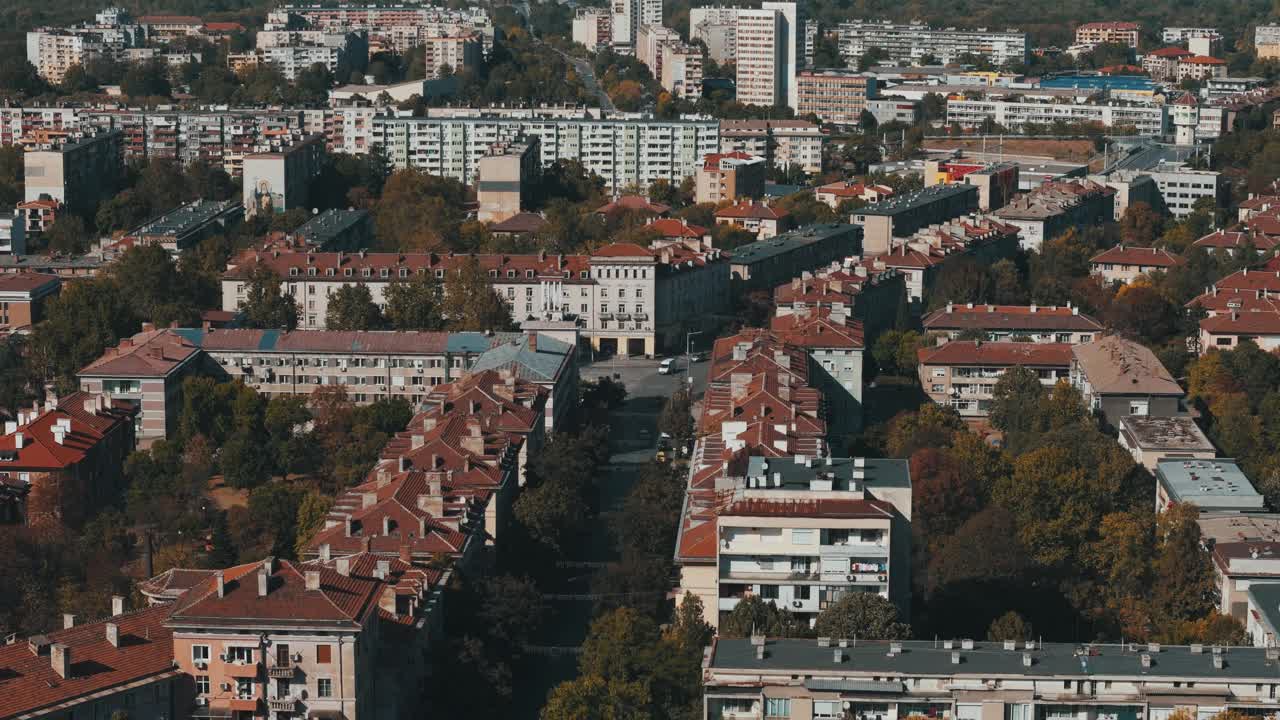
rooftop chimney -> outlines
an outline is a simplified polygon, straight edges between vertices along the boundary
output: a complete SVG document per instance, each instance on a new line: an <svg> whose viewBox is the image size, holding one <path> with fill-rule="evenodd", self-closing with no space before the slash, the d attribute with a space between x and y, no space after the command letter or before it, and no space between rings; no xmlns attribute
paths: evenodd
<svg viewBox="0 0 1280 720"><path fill-rule="evenodd" d="M119 647L120 641L119 628L117 624L109 622L105 624L105 632L107 641L114 647Z"/></svg>
<svg viewBox="0 0 1280 720"><path fill-rule="evenodd" d="M307 570L304 575L305 581L305 589L309 591L316 591L320 590L320 579L321 575L318 570Z"/></svg>
<svg viewBox="0 0 1280 720"><path fill-rule="evenodd" d="M375 567L374 576L380 580L384 580L388 577L390 563L386 560L378 560Z"/></svg>
<svg viewBox="0 0 1280 720"><path fill-rule="evenodd" d="M318 547L319 559L324 562L328 562L331 558L331 546L327 543L323 543Z"/></svg>
<svg viewBox="0 0 1280 720"><path fill-rule="evenodd" d="M71 665L72 653L71 648L64 644L60 643L54 643L50 649L51 667L61 677L67 680L71 675Z"/></svg>
<svg viewBox="0 0 1280 720"><path fill-rule="evenodd" d="M125 599L123 596L115 595L112 598L112 615L117 616L123 614L125 611Z"/></svg>
<svg viewBox="0 0 1280 720"><path fill-rule="evenodd" d="M379 608L393 615L397 615L397 607L396 592L393 587L385 587L379 597Z"/></svg>
<svg viewBox="0 0 1280 720"><path fill-rule="evenodd" d="M257 575L257 579L258 597L265 597L268 595L269 583L269 575L265 572L259 572Z"/></svg>
<svg viewBox="0 0 1280 720"><path fill-rule="evenodd" d="M76 615L68 613L64 613L62 617L63 617L63 628L67 629L71 628L75 626Z"/></svg>
<svg viewBox="0 0 1280 720"><path fill-rule="evenodd" d="M225 582L223 572L220 570L215 573L215 578L217 595L220 599L225 596Z"/></svg>
<svg viewBox="0 0 1280 720"><path fill-rule="evenodd" d="M376 503L377 499L376 493L371 493L367 492L362 494L362 508L366 508L370 507Z"/></svg>
<svg viewBox="0 0 1280 720"><path fill-rule="evenodd" d="M341 575L345 577L349 576L350 572L350 557L339 557L335 562L335 570Z"/></svg>

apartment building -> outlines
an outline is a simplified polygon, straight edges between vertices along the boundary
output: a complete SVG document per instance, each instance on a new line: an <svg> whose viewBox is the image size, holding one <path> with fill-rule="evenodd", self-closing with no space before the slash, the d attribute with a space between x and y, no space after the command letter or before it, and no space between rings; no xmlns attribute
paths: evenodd
<svg viewBox="0 0 1280 720"><path fill-rule="evenodd" d="M893 247L895 237L907 237L928 226L945 222L977 209L978 187L970 185L949 184L932 186L911 194L894 196L871 205L856 209L851 218L851 222L863 228L863 252L868 255L887 254Z"/></svg>
<svg viewBox="0 0 1280 720"><path fill-rule="evenodd" d="M1193 212L1195 203L1204 198L1210 198L1217 208L1229 206L1228 182L1217 171L1192 169L1183 163L1173 163L1160 161L1148 166L1112 171L1104 176L1106 184L1115 186L1119 183L1132 183L1143 176L1149 177L1155 184L1160 196L1160 205L1176 218L1182 218Z"/></svg>
<svg viewBox="0 0 1280 720"><path fill-rule="evenodd" d="M1243 342L1251 342L1264 351L1272 351L1280 347L1280 314L1273 312L1244 312L1232 311L1227 313L1219 313L1199 321L1198 349L1200 354L1205 354L1212 349L1225 350L1233 349Z"/></svg>
<svg viewBox="0 0 1280 720"><path fill-rule="evenodd" d="M1280 25L1274 24L1259 24L1255 29L1254 45L1257 56L1261 60L1280 58Z"/></svg>
<svg viewBox="0 0 1280 720"><path fill-rule="evenodd" d="M1179 710L1209 717L1231 708L1264 714L1273 713L1280 704L1270 693L1276 649L1192 645L1068 643L956 640L874 641L835 638L783 639L759 637L715 640L704 662L704 719L767 718L789 719L854 717L881 720L919 715L945 720L986 717L1032 718L1109 716L1165 720ZM1187 693L1188 685L1208 692Z"/></svg>
<svg viewBox="0 0 1280 720"><path fill-rule="evenodd" d="M786 20L781 13L771 9L745 10L737 12L736 27L736 85L738 101L746 104L762 106L780 106L786 104Z"/></svg>
<svg viewBox="0 0 1280 720"><path fill-rule="evenodd" d="M827 416L834 433L855 432L861 428L863 415L863 358L867 344L862 321L854 318L852 306L839 309L828 308L800 309L770 318L770 329L783 343L804 349L811 358L811 373L815 386L822 392L827 403Z"/></svg>
<svg viewBox="0 0 1280 720"><path fill-rule="evenodd" d="M913 312L919 312L930 294L939 273L947 261L954 257L967 255L986 265L1015 255L1018 247L1018 231L1015 227L994 221L987 217L971 215L926 228L906 238L899 238L889 252L869 256L865 261L874 271L893 270L903 277L907 297Z"/></svg>
<svg viewBox="0 0 1280 720"><path fill-rule="evenodd" d="M61 84L66 73L72 66L83 67L90 61L104 55L105 47L101 40L95 36L83 33L73 33L50 28L28 32L26 38L27 59L40 77L51 84Z"/></svg>
<svg viewBox="0 0 1280 720"><path fill-rule="evenodd" d="M682 43L667 42L661 45L659 51L661 73L658 78L662 87L678 97L696 101L702 96L703 73L703 60L702 51L698 46Z"/></svg>
<svg viewBox="0 0 1280 720"><path fill-rule="evenodd" d="M372 217L368 211L361 209L353 210L327 209L314 216L290 234L291 239L300 247L323 252L356 252L367 247L373 240L373 224Z"/></svg>
<svg viewBox="0 0 1280 720"><path fill-rule="evenodd" d="M857 125L861 123L862 114L867 108L867 100L876 97L877 82L875 76L854 71L828 70L806 70L797 74L796 79L798 102L795 113L802 116L813 114L824 122L839 125Z"/></svg>
<svg viewBox="0 0 1280 720"><path fill-rule="evenodd" d="M756 234L759 240L765 240L777 236L790 229L791 225L790 214L785 210L760 201L748 199L715 210L716 225L732 225Z"/></svg>
<svg viewBox="0 0 1280 720"><path fill-rule="evenodd" d="M537 456L546 442L548 434L554 430L557 409L553 402L554 390L549 390L544 384L523 378L517 369L509 367L498 370L482 370L469 373L458 381L437 387L424 402L425 411L419 412L409 424L409 429L389 441L383 452L383 460L394 459L405 449L412 449L414 432L420 427L425 431L432 429L452 414L465 412L468 416L480 418L485 425L520 438L518 473L520 487L527 484L527 467L529 459ZM576 398L562 395L558 398L571 409L576 405Z"/></svg>
<svg viewBox="0 0 1280 720"><path fill-rule="evenodd" d="M812 225L734 249L729 261L731 278L735 285L747 289L774 288L808 271L812 271L849 256L858 254L862 247L862 230L854 225L833 223Z"/></svg>
<svg viewBox="0 0 1280 720"><path fill-rule="evenodd" d="M29 332L33 325L43 319L47 303L58 295L61 285L61 278L50 274L17 272L19 273L0 274L0 333L13 333L24 334Z"/></svg>
<svg viewBox="0 0 1280 720"><path fill-rule="evenodd" d="M720 64L734 62L737 56L736 36L738 15L741 8L734 6L704 6L689 8L689 41L701 40L707 48L708 57Z"/></svg>
<svg viewBox="0 0 1280 720"><path fill-rule="evenodd" d="M1168 44L1183 43L1195 38L1205 38L1221 40L1223 35L1216 28L1206 27L1164 27L1161 36L1163 42Z"/></svg>
<svg viewBox="0 0 1280 720"><path fill-rule="evenodd" d="M495 142L514 140L521 136L539 138L543 166L564 159L580 161L586 170L604 178L608 192L616 193L629 186L647 186L660 179L676 184L694 174L703 157L718 150L720 139L719 124L713 120L659 120L636 118L596 119L579 110L563 114L477 110L464 114L425 118L375 117L372 124L372 143L383 146L394 168L414 168L474 185L480 159Z"/></svg>
<svg viewBox="0 0 1280 720"><path fill-rule="evenodd" d="M1198 510L1209 513L1232 512L1262 512L1266 509L1264 497L1254 489L1253 484L1232 459L1165 458L1159 461L1154 473L1156 481L1156 503L1155 512L1160 513L1176 503L1194 504Z"/></svg>
<svg viewBox="0 0 1280 720"><path fill-rule="evenodd" d="M379 4L344 3L337 5L309 4L287 4L268 14L267 27L289 27L291 19L310 28L343 31L355 30L368 32L371 44L382 50L405 54L430 36L462 36L478 32L483 44L483 51L487 55L491 52L495 37L495 28L486 8L476 5L454 8L437 5Z"/></svg>
<svg viewBox="0 0 1280 720"><path fill-rule="evenodd" d="M479 162L476 195L478 205L477 218L480 222L500 222L514 216L523 210L541 171L539 143L536 137L495 144Z"/></svg>
<svg viewBox="0 0 1280 720"><path fill-rule="evenodd" d="M947 124L957 124L965 129L979 129L987 119L1011 130L1022 130L1028 125L1051 125L1056 122L1075 122L1098 123L1108 128L1131 126L1141 135L1159 138L1167 134L1169 126L1168 110L1164 106L1147 104L1065 102L1039 102L996 99L976 100L953 98L947 100Z"/></svg>
<svg viewBox="0 0 1280 720"><path fill-rule="evenodd" d="M1020 185L1020 165L1011 162L999 163L927 159L924 163L924 187L953 183L964 183L978 188L978 210L989 211L1004 207L1016 194Z"/></svg>
<svg viewBox="0 0 1280 720"><path fill-rule="evenodd" d="M1039 252L1045 242L1056 238L1070 229L1082 230L1111 221L1114 216L1115 189L1087 180L1068 181L1043 183L1033 191L1015 197L1012 202L994 211L994 215L1003 222L1019 228L1021 247L1025 250Z"/></svg>
<svg viewBox="0 0 1280 720"><path fill-rule="evenodd" d="M441 623L439 587L446 579L438 570L362 553L325 560L292 563L271 558L218 571L186 592L170 607L164 624L172 633L171 667L192 679L197 711L234 717L299 716L387 717L409 712L422 699L419 685L427 673L427 650Z"/></svg>
<svg viewBox="0 0 1280 720"><path fill-rule="evenodd" d="M164 329L156 329L151 323L144 323L141 332L129 338L121 339L117 346L109 348L98 358L77 373L80 390L91 395L108 395L116 405L122 403L135 410L134 430L138 440L147 445L176 431L178 418L182 405L182 384L185 378L201 371L200 350L181 336Z"/></svg>
<svg viewBox="0 0 1280 720"><path fill-rule="evenodd" d="M0 522L38 527L77 527L94 514L95 509L117 497L124 485L122 468L126 459L135 449L134 410L105 396L76 393L27 408L18 408L14 419L5 423L4 434L0 436Z"/></svg>
<svg viewBox="0 0 1280 720"><path fill-rule="evenodd" d="M815 197L818 201L826 204L834 210L838 211L841 204L847 201L861 201L867 203L875 203L891 197L895 194L893 189L885 185L870 184L849 180L834 182L814 188Z"/></svg>
<svg viewBox="0 0 1280 720"><path fill-rule="evenodd" d="M1071 382L1080 391L1087 406L1113 426L1125 415L1171 416L1183 414L1182 404L1183 390L1151 350L1139 344L1114 335L1110 335L1086 344L1072 346Z"/></svg>
<svg viewBox="0 0 1280 720"><path fill-rule="evenodd" d="M246 279L255 265L261 264L278 274L299 304L302 329L324 329L330 295L338 286L361 283L368 287L375 303L384 304L384 290L389 283L427 272L440 281L473 257L487 273L494 291L507 302L517 321L550 317L575 319L583 335L598 351L651 356L658 347L683 346L683 327L723 307L728 295L715 296L728 282L729 269L725 254L699 244L645 248L628 244L605 245L590 256L417 254L280 252L249 254L234 262L222 278L222 304L225 311L236 311L245 298Z"/></svg>
<svg viewBox="0 0 1280 720"><path fill-rule="evenodd" d="M633 56L647 67L653 77L661 79L662 69L660 47L667 43L679 43L681 39L679 34L675 30L659 25L641 25L637 31Z"/></svg>
<svg viewBox="0 0 1280 720"><path fill-rule="evenodd" d="M478 357L472 367L472 373L496 372L504 378L509 375L517 380L531 383L542 389L548 395L544 405L544 424L549 433L560 427L566 427L578 405L579 393L579 376L576 348L573 343L559 340L546 333L531 330L518 337L513 337L508 341L496 344ZM712 285L712 293L723 291Z"/></svg>
<svg viewBox="0 0 1280 720"><path fill-rule="evenodd" d="M51 720L73 717L102 718L117 714L153 718L179 718L188 716L191 698L186 691L186 678L174 668L172 636L164 624L168 607L154 607L126 613L123 597L113 596L113 615L98 622L76 624L74 615L65 616L63 629L22 639L12 635L8 643L0 647L0 666L6 669L0 684L0 717Z"/></svg>
<svg viewBox="0 0 1280 720"><path fill-rule="evenodd" d="M1140 277L1156 271L1167 271L1172 268L1186 263L1186 259L1161 248L1126 247L1122 244L1105 250L1089 259L1091 273L1107 282L1131 283Z"/></svg>
<svg viewBox="0 0 1280 720"><path fill-rule="evenodd" d="M93 212L100 202L110 197L117 191L124 169L122 150L123 135L118 131L109 131L61 142L46 149L30 150L23 155L25 200L32 201L50 199L74 212Z"/></svg>
<svg viewBox="0 0 1280 720"><path fill-rule="evenodd" d="M572 27L572 38L574 42L582 45L590 51L598 51L612 45L612 12L607 9L582 7L576 9Z"/></svg>
<svg viewBox="0 0 1280 720"><path fill-rule="evenodd" d="M921 65L921 59L926 55L934 57L942 64L959 63L962 55L971 54L986 57L996 66L1027 61L1030 46L1026 34L1015 30L994 31L985 29L969 30L933 28L921 22L903 24L886 21L857 20L840 24L836 27L841 55L852 65L872 48L877 48L885 52L889 61L904 65Z"/></svg>
<svg viewBox="0 0 1280 720"><path fill-rule="evenodd" d="M764 195L767 162L765 158L741 152L715 153L708 155L695 175L695 202L718 204L725 201L734 201L740 198L758 199Z"/></svg>
<svg viewBox="0 0 1280 720"><path fill-rule="evenodd" d="M244 218L244 209L240 202L232 200L221 201L203 200L194 200L167 212L130 231L117 242L117 246L124 247L136 245L159 245L176 257L182 252L192 248L205 238L215 234L222 234L237 225Z"/></svg>
<svg viewBox="0 0 1280 720"><path fill-rule="evenodd" d="M1186 80L1194 80L1200 82L1213 78L1226 78L1228 69L1226 61L1219 58L1207 56L1192 56L1179 59L1177 67L1177 78L1180 82Z"/></svg>
<svg viewBox="0 0 1280 720"><path fill-rule="evenodd" d="M1148 72L1152 78L1162 80L1173 80L1177 78L1178 69L1180 60L1194 56L1189 50L1179 47L1166 47L1147 52L1142 59L1142 68Z"/></svg>
<svg viewBox="0 0 1280 720"><path fill-rule="evenodd" d="M1058 381L1068 379L1072 361L1071 345L1062 343L994 342L954 340L935 347L926 347L918 350L918 375L922 386L931 400L940 405L954 409L963 417L985 417L989 414L996 384L1006 371L1014 367L1023 367L1035 372L1043 385L1051 389Z"/></svg>
<svg viewBox="0 0 1280 720"><path fill-rule="evenodd" d="M275 152L247 154L243 159L243 206L247 217L262 213L280 214L295 208L307 209L310 186L323 169L325 150L324 140L322 136L315 135Z"/></svg>
<svg viewBox="0 0 1280 720"><path fill-rule="evenodd" d="M1216 449L1190 415L1158 417L1135 415L1120 416L1117 427L1119 444L1133 455L1135 461L1154 474L1161 459L1210 459L1216 456Z"/></svg>
<svg viewBox="0 0 1280 720"><path fill-rule="evenodd" d="M724 120L719 123L719 153L742 152L767 158L770 167L783 168L797 166L807 173L820 173L823 169L823 148L825 136L819 126L803 120Z"/></svg>
<svg viewBox="0 0 1280 720"><path fill-rule="evenodd" d="M960 305L949 302L946 306L930 313L923 318L922 325L926 332L939 334L939 344L980 333L987 342L1021 342L1073 344L1087 343L1102 335L1104 328L1100 322L1090 316L1080 314L1078 307L1041 306L1034 304L1027 306L981 304L968 303Z"/></svg>
<svg viewBox="0 0 1280 720"><path fill-rule="evenodd" d="M1077 44L1094 45L1105 43L1112 43L1124 45L1135 49L1139 47L1141 32L1141 25L1133 22L1110 21L1104 22L1085 23L1077 27L1075 37Z"/></svg>
<svg viewBox="0 0 1280 720"><path fill-rule="evenodd" d="M874 262L853 256L833 263L812 273L806 271L773 289L773 297L776 317L806 313L810 316L832 317L837 323L842 316L847 326L853 318L861 327L865 345L872 345L882 332L893 328L905 298L905 276L892 268L876 268Z"/></svg>

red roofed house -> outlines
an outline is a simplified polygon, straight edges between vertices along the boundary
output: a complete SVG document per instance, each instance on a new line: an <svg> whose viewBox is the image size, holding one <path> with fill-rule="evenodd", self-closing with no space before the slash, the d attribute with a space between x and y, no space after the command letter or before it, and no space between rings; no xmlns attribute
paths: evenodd
<svg viewBox="0 0 1280 720"><path fill-rule="evenodd" d="M35 635L0 646L0 719L67 720L74 718L111 718L117 711L133 718L187 718L191 707L190 682L174 665L172 634L164 624L168 607L151 607L140 611L124 612L124 597L113 597L113 615L103 621L70 626L44 635Z"/></svg>
<svg viewBox="0 0 1280 720"><path fill-rule="evenodd" d="M710 203L731 202L746 198L754 199L764 196L767 163L765 158L738 151L733 152L709 154L696 172L695 199L696 203Z"/></svg>
<svg viewBox="0 0 1280 720"><path fill-rule="evenodd" d="M814 189L816 199L828 205L834 210L838 211L841 203L853 200L859 200L869 203L879 202L894 195L893 189L885 185L867 184L851 181L836 181Z"/></svg>
<svg viewBox="0 0 1280 720"><path fill-rule="evenodd" d="M1167 271L1173 267L1187 263L1184 258L1161 248L1129 247L1119 245L1101 252L1090 259L1091 273L1102 278L1105 282L1118 282L1127 284L1148 273L1155 271Z"/></svg>
<svg viewBox="0 0 1280 720"><path fill-rule="evenodd" d="M934 403L955 409L962 417L986 417L989 413L995 384L1008 368L1021 366L1033 370L1047 388L1069 377L1072 360L1071 344L1063 343L1037 343L962 341L956 340L934 347L918 349L918 375L923 388Z"/></svg>
<svg viewBox="0 0 1280 720"><path fill-rule="evenodd" d="M1075 43L1082 44L1118 43L1136 49L1139 45L1141 25L1137 23L1118 21L1107 21L1082 24L1076 28Z"/></svg>
<svg viewBox="0 0 1280 720"><path fill-rule="evenodd" d="M0 274L0 332L27 333L32 326L43 318L45 304L59 293L61 281L56 275L30 273Z"/></svg>
<svg viewBox="0 0 1280 720"><path fill-rule="evenodd" d="M664 204L653 202L646 198L636 195L623 195L595 210L597 214L609 216L626 212L631 212L660 217L665 216L670 212L671 207Z"/></svg>
<svg viewBox="0 0 1280 720"><path fill-rule="evenodd" d="M1201 355L1213 349L1230 350L1245 341L1251 341L1264 351L1280 350L1280 313L1270 312L1233 312L1203 318L1199 323L1199 351Z"/></svg>
<svg viewBox="0 0 1280 720"><path fill-rule="evenodd" d="M657 243L664 245L668 243L683 241L692 241L700 246L711 247L711 240L710 229L689 222L683 219L665 218L660 218L652 221L645 226L646 229L658 234Z"/></svg>
<svg viewBox="0 0 1280 720"><path fill-rule="evenodd" d="M830 309L806 309L770 319L770 328L782 342L804 349L809 354L811 363L811 377L827 402L828 417L835 433L852 432L861 428L863 413L863 357L866 347L863 324L852 318L848 311L834 311Z"/></svg>
<svg viewBox="0 0 1280 720"><path fill-rule="evenodd" d="M199 348L181 336L166 329L157 329L149 323L144 323L142 333L122 339L116 347L108 348L102 356L81 370L78 375L81 390L93 394L107 394L114 401L125 401L137 410L136 427L138 440L148 445L152 440L164 438L175 431L182 404L181 392L183 381L198 370L202 353Z"/></svg>
<svg viewBox="0 0 1280 720"><path fill-rule="evenodd" d="M1213 78L1227 77L1227 64L1225 60L1207 56L1193 56L1180 59L1177 66L1177 77L1179 81L1189 79L1201 81Z"/></svg>
<svg viewBox="0 0 1280 720"><path fill-rule="evenodd" d="M939 335L939 344L958 339L963 333L973 338L975 333L982 333L982 339L989 342L1016 341L1077 344L1090 342L1104 331L1102 324L1090 316L1080 314L1078 307L1066 306L1002 306L969 303L962 305L948 303L945 307L934 311L923 318L922 324L925 331Z"/></svg>
<svg viewBox="0 0 1280 720"><path fill-rule="evenodd" d="M116 498L123 484L122 473L124 461L135 449L134 411L125 404L110 402L106 396L76 392L58 401L18 411L16 420L6 422L4 435L0 437L0 522L36 525L49 522L77 527L100 507Z"/></svg>
<svg viewBox="0 0 1280 720"><path fill-rule="evenodd" d="M1210 251L1222 250L1226 252L1228 256L1234 257L1249 247L1260 253L1267 253L1274 249L1280 242L1276 237L1246 230L1217 230L1200 238L1192 245Z"/></svg>
<svg viewBox="0 0 1280 720"><path fill-rule="evenodd" d="M1167 47L1154 50L1145 54L1142 60L1142 66L1154 80L1172 80L1177 78L1178 64L1181 59L1193 55L1190 51L1179 47Z"/></svg>
<svg viewBox="0 0 1280 720"><path fill-rule="evenodd" d="M192 16L160 15L149 15L138 18L138 23L146 28L149 38L161 42L168 42L178 38L200 34L206 25L201 18Z"/></svg>
<svg viewBox="0 0 1280 720"><path fill-rule="evenodd" d="M748 200L716 210L715 216L717 225L736 225L756 234L758 239L762 240L773 237L791 228L790 214L785 210L773 207L765 203Z"/></svg>
<svg viewBox="0 0 1280 720"><path fill-rule="evenodd" d="M428 646L441 627L440 587L445 580L440 571L394 558L360 553L300 563L268 559L219 571L182 594L171 606L157 610L172 611L164 625L172 631L171 667L192 677L197 710L208 717L245 718L362 718L407 716L421 701Z"/></svg>

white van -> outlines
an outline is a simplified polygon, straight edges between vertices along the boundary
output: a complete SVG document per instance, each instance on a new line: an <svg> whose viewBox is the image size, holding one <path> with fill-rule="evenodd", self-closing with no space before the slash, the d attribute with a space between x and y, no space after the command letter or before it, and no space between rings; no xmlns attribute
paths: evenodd
<svg viewBox="0 0 1280 720"><path fill-rule="evenodd" d="M672 374L676 369L676 358L668 358L661 361L658 370L659 374L665 375Z"/></svg>

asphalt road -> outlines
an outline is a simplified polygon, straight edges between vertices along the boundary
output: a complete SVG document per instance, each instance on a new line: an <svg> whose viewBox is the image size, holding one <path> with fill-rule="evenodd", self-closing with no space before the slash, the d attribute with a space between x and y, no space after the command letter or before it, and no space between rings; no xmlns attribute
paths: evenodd
<svg viewBox="0 0 1280 720"><path fill-rule="evenodd" d="M595 75L592 65L589 61L574 57L555 48L551 48L572 65L588 89L597 95L602 109L611 112L616 112L617 110L608 95L599 84Z"/></svg>

